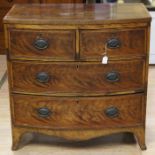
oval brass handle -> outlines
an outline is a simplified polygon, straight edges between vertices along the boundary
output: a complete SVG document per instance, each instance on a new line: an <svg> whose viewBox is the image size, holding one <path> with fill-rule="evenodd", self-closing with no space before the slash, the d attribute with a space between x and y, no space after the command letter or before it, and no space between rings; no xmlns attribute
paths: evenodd
<svg viewBox="0 0 155 155"><path fill-rule="evenodd" d="M37 108L37 112L39 116L44 118L48 117L52 114L51 110L47 109L49 108L43 107L38 109Z"/></svg>
<svg viewBox="0 0 155 155"><path fill-rule="evenodd" d="M106 80L110 82L116 82L120 80L120 74L118 72L114 71L107 73L106 76Z"/></svg>
<svg viewBox="0 0 155 155"><path fill-rule="evenodd" d="M43 72L39 72L38 74L37 72L36 79L37 81L41 83L45 83L49 82L50 78L51 77L47 74L49 73Z"/></svg>
<svg viewBox="0 0 155 155"><path fill-rule="evenodd" d="M107 116L111 118L118 117L119 115L119 110L115 107L110 107L108 108L104 111L106 115Z"/></svg>
<svg viewBox="0 0 155 155"><path fill-rule="evenodd" d="M113 39L109 39L107 42L107 48L118 48L122 45L121 44L120 40L116 38L111 38Z"/></svg>
<svg viewBox="0 0 155 155"><path fill-rule="evenodd" d="M49 45L47 40L42 38L38 38L40 39L36 39L34 43L34 47L39 50L43 50L48 48Z"/></svg>

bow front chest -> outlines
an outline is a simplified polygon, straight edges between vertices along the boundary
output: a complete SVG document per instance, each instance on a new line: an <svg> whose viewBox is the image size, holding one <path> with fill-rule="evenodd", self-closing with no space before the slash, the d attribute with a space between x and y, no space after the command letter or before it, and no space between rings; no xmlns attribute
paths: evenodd
<svg viewBox="0 0 155 155"><path fill-rule="evenodd" d="M114 133L125 132L132 132L137 139L141 149L145 149L145 118L147 90L149 43L150 17L146 9L142 4L124 4L120 5L98 4L41 4L29 4L21 5L14 5L4 19L9 81L12 126L13 150L18 148L21 137L28 132L45 134L65 138L71 140L85 140Z"/></svg>

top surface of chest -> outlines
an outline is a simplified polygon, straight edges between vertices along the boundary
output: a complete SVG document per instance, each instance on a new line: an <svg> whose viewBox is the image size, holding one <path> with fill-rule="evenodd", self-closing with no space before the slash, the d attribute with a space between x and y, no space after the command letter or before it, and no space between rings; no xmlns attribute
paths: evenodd
<svg viewBox="0 0 155 155"><path fill-rule="evenodd" d="M64 25L73 24L77 25L82 24L95 24L116 23L135 22L144 21L148 21L150 20L150 16L147 11L145 7L141 4L120 4L116 5L108 4L47 4L25 4L23 5L17 4L13 6L13 7L5 17L4 20L5 23L36 24L66 24Z"/></svg>

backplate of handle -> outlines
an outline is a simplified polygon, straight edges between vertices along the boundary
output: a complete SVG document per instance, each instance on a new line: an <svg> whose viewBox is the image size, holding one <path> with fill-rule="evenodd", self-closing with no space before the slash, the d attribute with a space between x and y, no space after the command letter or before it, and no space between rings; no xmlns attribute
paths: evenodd
<svg viewBox="0 0 155 155"><path fill-rule="evenodd" d="M35 40L34 43L34 47L39 50L43 50L48 48L49 44L47 40L42 38L39 38Z"/></svg>
<svg viewBox="0 0 155 155"><path fill-rule="evenodd" d="M43 107L38 109L37 110L38 116L41 117L45 118L50 116L52 113L52 111L45 107Z"/></svg>
<svg viewBox="0 0 155 155"><path fill-rule="evenodd" d="M108 72L106 75L106 80L110 82L116 82L120 80L120 76L119 72L115 71L110 71L112 72Z"/></svg>
<svg viewBox="0 0 155 155"><path fill-rule="evenodd" d="M112 38L108 40L107 43L107 48L112 48L110 49L119 48L121 45L121 43L119 39L115 38Z"/></svg>
<svg viewBox="0 0 155 155"><path fill-rule="evenodd" d="M114 107L110 107L108 108L103 112L107 115L106 116L111 118L118 117L119 116L119 112L118 108Z"/></svg>
<svg viewBox="0 0 155 155"><path fill-rule="evenodd" d="M37 72L36 79L37 81L41 83L45 83L49 82L50 78L50 75L48 73L44 72L39 72L38 74Z"/></svg>

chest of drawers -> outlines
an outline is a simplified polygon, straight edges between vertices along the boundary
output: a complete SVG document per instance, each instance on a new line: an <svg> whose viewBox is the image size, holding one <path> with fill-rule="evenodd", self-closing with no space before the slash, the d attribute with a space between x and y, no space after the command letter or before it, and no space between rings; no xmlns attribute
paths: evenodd
<svg viewBox="0 0 155 155"><path fill-rule="evenodd" d="M121 5L117 5L115 14L111 13L112 7L106 4L82 5L84 4L36 5L15 5L4 18L7 55L10 97L13 145L13 151L18 148L21 137L27 132L34 133L40 133L65 138L71 140L86 140L97 137L120 132L130 132L134 134L137 139L141 149L146 149L145 142L145 116L146 106L149 46L150 17L143 5L139 4ZM106 50L108 58L107 64L102 64L102 59ZM27 13L22 11L27 9Z"/></svg>

